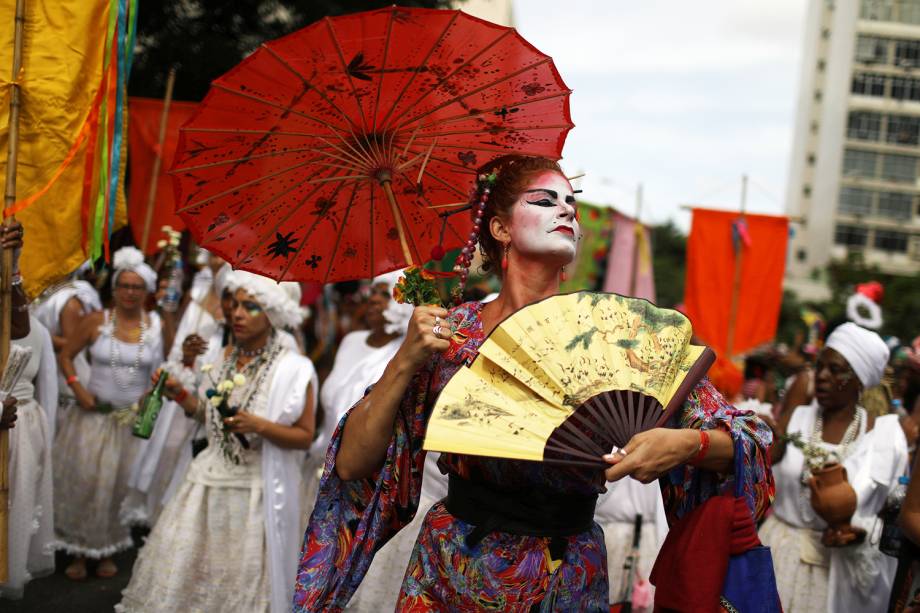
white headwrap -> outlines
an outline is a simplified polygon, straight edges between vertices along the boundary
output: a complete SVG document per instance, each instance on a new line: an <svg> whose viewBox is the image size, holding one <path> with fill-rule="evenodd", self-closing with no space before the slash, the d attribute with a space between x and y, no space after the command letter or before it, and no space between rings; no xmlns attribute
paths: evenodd
<svg viewBox="0 0 920 613"><path fill-rule="evenodd" d="M387 285L391 299L382 314L386 322L384 326L384 331L388 334L396 334L405 335L409 321L414 310L414 306L407 303L400 303L392 298L393 289L397 282L403 275L403 270L396 270L376 277L371 281L372 285L385 284Z"/></svg>
<svg viewBox="0 0 920 613"><path fill-rule="evenodd" d="M227 281L229 276L232 271L230 264L226 263L214 274L213 280L214 292L218 297L222 296L223 292L227 285Z"/></svg>
<svg viewBox="0 0 920 613"><path fill-rule="evenodd" d="M294 328L301 324L306 315L306 311L292 297L295 291L296 283L280 283L263 276L244 271L235 270L226 275L226 289L234 292L238 289L243 289L254 297L265 311L267 316L273 327L278 328ZM299 285L295 292L299 294Z"/></svg>
<svg viewBox="0 0 920 613"><path fill-rule="evenodd" d="M114 253L112 261L112 266L114 270L113 283L117 283L119 277L122 272L127 271L133 272L142 278L147 288L147 292L156 292L157 277L156 273L144 260L143 254L138 248L127 246L129 247L123 247Z"/></svg>
<svg viewBox="0 0 920 613"><path fill-rule="evenodd" d="M888 361L890 352L888 347L878 334L857 325L850 321L839 326L830 334L825 345L841 354L847 361L865 388L872 387L879 384Z"/></svg>

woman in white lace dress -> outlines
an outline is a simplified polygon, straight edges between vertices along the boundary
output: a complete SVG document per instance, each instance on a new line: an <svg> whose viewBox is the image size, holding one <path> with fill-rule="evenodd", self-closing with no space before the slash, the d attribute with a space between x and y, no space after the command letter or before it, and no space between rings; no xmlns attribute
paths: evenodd
<svg viewBox="0 0 920 613"><path fill-rule="evenodd" d="M78 580L86 577L85 558L100 559L96 574L104 579L118 573L110 556L132 546L129 530L119 520L119 510L126 493L128 475L140 440L131 435L135 405L146 390L153 371L163 360L162 326L158 314L145 312L144 307L149 292L156 290L156 275L136 248L125 247L114 254L113 295L114 309L87 315L59 355L60 366L80 408L64 415L54 448L54 476L57 547L77 556L64 572L69 578ZM74 357L88 347L91 359L90 380L81 380L74 367Z"/></svg>
<svg viewBox="0 0 920 613"><path fill-rule="evenodd" d="M58 399L57 370L51 337L43 325L34 316L30 323L30 332L25 338L11 341L16 345L29 348L32 352L29 362L12 392L17 401L17 419L15 427L10 432L10 523L8 529L9 556L7 581L0 584L0 597L17 599L22 597L25 585L31 580L54 572L54 552L51 546L54 539L53 518L51 457L54 417ZM44 407L50 407L50 412L46 412Z"/></svg>
<svg viewBox="0 0 920 613"><path fill-rule="evenodd" d="M122 519L126 524L153 526L165 503L166 493L197 424L186 418L181 409L174 401L165 400L149 440L140 450L133 464L128 484L129 491L121 510ZM173 377L189 388L194 388L197 378L196 371L201 365L201 354L208 349L208 341L220 328L219 323L222 319L220 295L230 266L217 256L210 256L208 267L197 274L189 292L189 298L176 329L175 340L162 367Z"/></svg>
<svg viewBox="0 0 920 613"><path fill-rule="evenodd" d="M845 546L826 547L822 540L827 525L811 506L808 480L811 475L803 450L799 446L778 440L774 449L776 490L774 512L761 527L759 535L764 545L771 547L778 588L784 610L790 613L825 611L857 613L886 610L895 572L896 560L879 552L877 537L872 537L880 511L889 492L907 467L907 443L897 415L893 414L872 419L857 403L861 389L879 384L890 351L878 335L849 322L835 329L818 358L815 369L815 398L810 405L798 406L791 414L780 416L779 433L798 434L810 453L818 448L845 467L848 481L857 494L857 508L851 524L868 532L870 536Z"/></svg>
<svg viewBox="0 0 920 613"><path fill-rule="evenodd" d="M167 381L167 392L188 414L207 420L208 446L190 464L184 483L167 503L138 558L118 611L170 612L175 611L281 612L290 610L299 551L298 536L304 520L302 510L303 466L314 432L314 411L317 384L312 362L284 345L276 329L299 324L304 313L280 284L250 273L232 272L227 285L234 293L232 317L234 338L197 391L185 389L177 380ZM215 405L223 395L236 414L223 418ZM228 392L223 381L236 381Z"/></svg>

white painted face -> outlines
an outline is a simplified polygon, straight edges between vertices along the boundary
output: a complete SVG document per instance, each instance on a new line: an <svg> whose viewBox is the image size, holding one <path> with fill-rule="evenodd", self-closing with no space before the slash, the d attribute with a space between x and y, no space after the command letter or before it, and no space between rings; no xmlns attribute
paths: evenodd
<svg viewBox="0 0 920 613"><path fill-rule="evenodd" d="M568 180L557 171L545 171L535 177L525 189L513 208L510 222L511 250L527 257L550 260L553 265L565 266L575 258L580 229L576 216L576 202L572 188Z"/></svg>

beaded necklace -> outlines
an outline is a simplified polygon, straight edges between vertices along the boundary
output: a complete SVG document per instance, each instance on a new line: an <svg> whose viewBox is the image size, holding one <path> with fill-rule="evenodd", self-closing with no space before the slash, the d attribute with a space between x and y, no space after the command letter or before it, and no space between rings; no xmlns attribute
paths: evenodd
<svg viewBox="0 0 920 613"><path fill-rule="evenodd" d="M128 390L130 385L134 380L140 368L140 364L144 351L147 330L148 326L142 314L140 324L140 336L135 357L132 365L128 367L127 372L128 381L126 382L121 379L118 372L118 365L121 364L121 355L119 339L116 338L117 326L116 312L114 308L111 312L112 337L110 345L110 365L114 382L123 390Z"/></svg>
<svg viewBox="0 0 920 613"><path fill-rule="evenodd" d="M234 345L230 355L223 363L218 381L231 380L235 374L245 374L247 378L247 388L240 403L236 408L238 412L247 410L254 396L262 387L278 356L283 352L284 348L273 333L268 342L259 350L256 358L238 370L236 366L239 358L243 353L238 345ZM212 417L210 421L213 436L220 441L220 447L226 459L235 464L239 464L244 461L242 445L235 437L229 436L223 426L222 418L215 407L211 406Z"/></svg>

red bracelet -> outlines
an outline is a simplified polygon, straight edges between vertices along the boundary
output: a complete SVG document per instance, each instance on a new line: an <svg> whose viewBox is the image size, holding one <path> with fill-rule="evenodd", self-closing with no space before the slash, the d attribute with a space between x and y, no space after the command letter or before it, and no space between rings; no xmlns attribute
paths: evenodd
<svg viewBox="0 0 920 613"><path fill-rule="evenodd" d="M176 403L181 405L184 401L189 395L188 391L184 388L176 395L174 400Z"/></svg>
<svg viewBox="0 0 920 613"><path fill-rule="evenodd" d="M700 438L700 446L696 455L688 463L692 465L697 465L707 456L710 445L710 438L709 433L702 429L699 430Z"/></svg>
<svg viewBox="0 0 920 613"><path fill-rule="evenodd" d="M66 378L66 383L67 385L72 387L74 383L78 382L78 378L76 374L75 374Z"/></svg>

